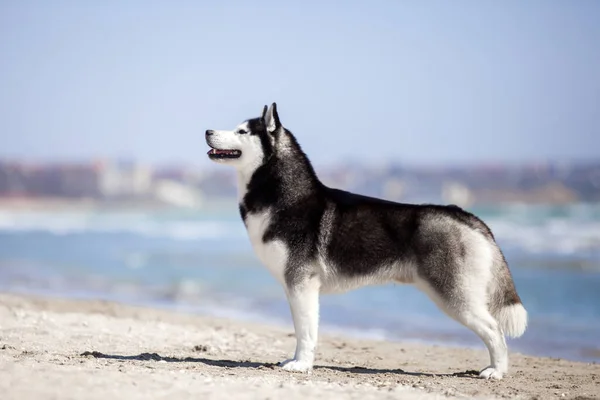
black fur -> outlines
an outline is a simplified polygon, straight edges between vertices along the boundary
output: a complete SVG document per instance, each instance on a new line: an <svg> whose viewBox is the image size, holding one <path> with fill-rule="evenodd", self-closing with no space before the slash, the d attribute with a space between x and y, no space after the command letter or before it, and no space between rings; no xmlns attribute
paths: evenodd
<svg viewBox="0 0 600 400"><path fill-rule="evenodd" d="M268 133L261 118L248 121L252 134L260 136L265 154L265 162L254 172L240 205L240 213L244 221L247 214L260 212L270 208L277 211L272 216L270 225L263 238L265 242L277 239L283 241L291 251L286 272L287 285L293 285L315 273L311 266L316 265L318 253L323 244L319 243L321 222L327 209L334 210L329 229L333 232L325 250L337 273L343 277L352 278L375 273L380 268L385 268L398 262L415 264L420 277L428 282L442 296L449 300L454 294L455 279L456 275L451 269L456 267L465 256L466 250L461 240L452 240L459 234L457 226L435 222L444 218L449 218L480 232L493 241L494 237L488 226L474 215L456 206L404 204L365 196L327 187L319 181L310 162L291 133L280 126L275 133ZM281 134L286 134L292 148L281 158L275 150L270 134L276 142ZM514 290L507 296L512 303L521 302ZM398 280L409 280L412 278L399 276Z"/></svg>
<svg viewBox="0 0 600 400"><path fill-rule="evenodd" d="M282 363L284 369L303 371L312 368L318 327L318 293L347 290L365 285L391 282L413 283L423 290L448 314L480 336L489 349L491 365L479 374L484 378L501 378L508 365L504 331L513 336L520 336L526 328L528 314L522 306L506 308L520 303L509 269L489 227L477 217L455 205L405 204L374 198L327 187L320 182L311 164L292 134L281 125L275 104L263 110L262 117L247 121L243 130L231 134L252 134L248 158L237 165L243 195L239 205L240 214L246 225L257 254L278 279L283 281L289 298L297 339L295 358ZM254 151L259 144L257 136L263 153ZM207 141L210 146L211 137L207 131Z"/></svg>

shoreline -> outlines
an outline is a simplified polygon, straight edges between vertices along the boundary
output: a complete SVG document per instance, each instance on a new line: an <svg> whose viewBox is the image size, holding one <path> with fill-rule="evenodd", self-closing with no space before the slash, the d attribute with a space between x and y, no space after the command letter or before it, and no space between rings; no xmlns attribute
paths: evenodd
<svg viewBox="0 0 600 400"><path fill-rule="evenodd" d="M217 309L210 307L203 307L180 303L172 303L167 301L121 298L99 293L88 294L74 293L65 293L59 294L55 292L42 290L8 290L0 287L0 294L44 299L48 301L100 302L122 306L155 310L159 312L173 313L208 318L227 319L233 321L271 327L278 329L293 329L291 315L269 315L258 312L246 315L243 310L229 306ZM385 334L389 332L376 329L362 329L352 326L329 324L321 320L319 330L319 335L344 337L353 340L362 340L431 347L441 347L458 350L462 349L480 351L485 351L482 342L474 334L471 341L465 339L466 334L472 336L470 331L462 328L463 336L457 336L451 335L446 332L434 331L428 329L419 336L410 335L399 337L390 337ZM509 352L513 351L524 356L547 358L587 364L600 364L600 349L594 348L580 349L579 358L571 357L564 355L536 353L517 349L514 344L508 343Z"/></svg>
<svg viewBox="0 0 600 400"><path fill-rule="evenodd" d="M210 210L218 207L221 203L225 204L226 199L216 199L208 201L197 207L184 207L156 201L125 200L113 201L103 201L96 199L89 199L85 198L79 199L57 198L0 198L0 211L11 212L59 212L105 211L124 212L139 211L144 212L190 210L194 211L201 210Z"/></svg>
<svg viewBox="0 0 600 400"><path fill-rule="evenodd" d="M204 318L225 318L242 323L257 324L279 328L292 328L291 316L287 309L281 314L269 314L265 310L241 308L231 304L225 305L216 303L204 304L197 301L192 303L156 298L140 298L117 295L119 293L78 291L72 292L63 288L61 292L43 289L21 288L8 288L0 285L0 294L56 300L71 301L93 301L117 304L126 307L134 307L152 309L157 311L189 315ZM450 331L433 327L429 325L407 331L395 331L375 325L359 326L332 322L321 317L319 334L341 336L356 340L367 340L450 348L454 349L483 350L484 346L480 339L458 323L454 323L456 329ZM561 342L559 348L555 341L553 350L548 347L533 348L513 342L519 339L513 339L508 342L508 350L526 356L551 358L574 362L600 365L600 348L594 345L574 344L570 341ZM441 313L440 317L446 322L453 321ZM529 329L524 335L530 335L535 333Z"/></svg>
<svg viewBox="0 0 600 400"><path fill-rule="evenodd" d="M384 398L429 399L454 398L580 398L600 398L600 365L511 353L509 374L501 381L485 381L474 377L474 371L483 368L488 362L486 349L451 348L442 346L360 339L328 334L320 335L315 370L310 374L289 373L277 367L276 363L290 356L295 344L292 327L187 314L181 312L126 305L106 301L62 299L38 296L0 293L0 388L8 400L56 397L71 399L80 398L161 398L236 398Z"/></svg>
<svg viewBox="0 0 600 400"><path fill-rule="evenodd" d="M201 204L191 207L180 206L151 199L141 200L137 199L123 200L113 200L109 201L92 198L39 197L0 197L0 211L14 212L25 211L61 212L68 211L156 211L189 210L194 211L236 207L237 202L235 197L229 196L207 198ZM470 206L465 206L466 209L474 208L499 207L540 206L547 207L574 206L581 205L594 206L599 205L600 201L594 201L572 200L574 201L562 202L504 201L488 201L474 204ZM408 203L420 204L412 202Z"/></svg>

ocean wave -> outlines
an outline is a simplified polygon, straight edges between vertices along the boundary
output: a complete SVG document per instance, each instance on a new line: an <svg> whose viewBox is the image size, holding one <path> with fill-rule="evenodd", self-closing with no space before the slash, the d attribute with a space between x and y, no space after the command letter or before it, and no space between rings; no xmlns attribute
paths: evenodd
<svg viewBox="0 0 600 400"><path fill-rule="evenodd" d="M500 244L532 254L541 254L571 256L575 255L592 257L600 259L600 221L587 221L557 217L553 217L534 222L525 222L517 220L494 218L487 221Z"/></svg>
<svg viewBox="0 0 600 400"><path fill-rule="evenodd" d="M86 213L56 213L26 212L12 213L0 212L0 232L18 233L23 232L44 232L56 235L64 235L88 233L116 234L121 233L132 234L150 237L180 240L214 239L241 236L245 233L241 222L236 223L224 221L174 218L176 219L158 218L149 214L122 214L114 213L108 214Z"/></svg>
<svg viewBox="0 0 600 400"><path fill-rule="evenodd" d="M216 216L193 214L185 216L145 212L63 212L59 213L43 212L0 212L0 232L14 233L21 232L44 232L56 235L64 235L88 233L118 234L123 233L155 238L165 238L184 241L209 239L243 239L246 234L242 223L236 215ZM547 206L513 205L492 208L475 212L489 224L502 247L535 255L542 254L561 256L574 256L596 260L600 260L600 205L592 204L578 204L566 206Z"/></svg>
<svg viewBox="0 0 600 400"><path fill-rule="evenodd" d="M274 281L262 287L277 287L276 293L263 289L255 292L240 289L231 285L232 275L227 281L192 278L185 274L175 275L173 279L162 279L173 272L166 272L153 282L137 279L117 278L101 274L84 274L42 262L0 260L0 291L27 293L52 296L105 300L216 316L223 318L252 321L283 326L291 333L293 326L284 293ZM389 307L381 307L381 302L362 291L353 292L340 297L324 296L321 306L322 331L335 336L349 336L382 340L414 341L423 343L480 347L481 343L472 333L437 310L424 294L413 296L417 289L403 292L401 297L395 291L377 288L384 296ZM559 310L546 300L561 294L560 290L540 298L540 303L549 304L545 309L531 308L530 334L512 342L513 349L545 356L553 356L590 361L598 361L597 349L598 325L590 315L594 315L595 299ZM396 307L400 298L411 307L400 308ZM527 281L523 281L521 287L527 293ZM576 287L580 291L580 283L572 282Z"/></svg>

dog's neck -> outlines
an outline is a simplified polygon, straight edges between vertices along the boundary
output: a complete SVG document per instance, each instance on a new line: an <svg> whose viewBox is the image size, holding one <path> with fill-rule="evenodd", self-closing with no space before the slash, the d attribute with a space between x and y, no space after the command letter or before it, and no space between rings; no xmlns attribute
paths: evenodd
<svg viewBox="0 0 600 400"><path fill-rule="evenodd" d="M238 200L240 207L245 208L249 211L258 211L267 206L277 204L285 206L297 203L309 196L313 196L322 186L309 160L292 135L287 144L285 151L280 154L276 152L269 158L252 170L238 170Z"/></svg>

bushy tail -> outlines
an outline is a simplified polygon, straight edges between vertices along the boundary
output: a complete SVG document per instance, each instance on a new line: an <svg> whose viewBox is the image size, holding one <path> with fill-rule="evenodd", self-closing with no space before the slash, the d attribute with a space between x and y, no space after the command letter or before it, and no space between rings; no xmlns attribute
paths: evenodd
<svg viewBox="0 0 600 400"><path fill-rule="evenodd" d="M528 320L527 312L522 303L518 303L509 305L500 308L494 315L504 333L508 336L513 338L520 337L526 331Z"/></svg>
<svg viewBox="0 0 600 400"><path fill-rule="evenodd" d="M491 291L492 296L490 303L490 310L505 334L510 337L520 337L525 332L528 322L528 316L519 296L516 291L513 279L505 259L501 254L495 266L494 275Z"/></svg>

